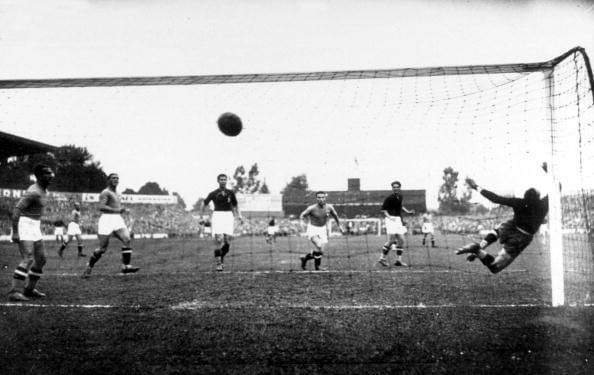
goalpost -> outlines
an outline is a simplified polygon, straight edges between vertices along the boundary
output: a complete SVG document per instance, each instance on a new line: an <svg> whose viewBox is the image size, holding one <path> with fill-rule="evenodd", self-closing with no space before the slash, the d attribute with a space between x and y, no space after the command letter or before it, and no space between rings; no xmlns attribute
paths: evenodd
<svg viewBox="0 0 594 375"><path fill-rule="evenodd" d="M267 150L270 158L257 161L262 170L291 170L293 177L304 171L316 181L331 182L344 171L356 171L365 183L387 190L392 180L401 180L404 190L422 187L428 191L427 199L436 199L429 192L441 182L443 169L450 166L460 172L461 181L468 174L481 185L502 194L522 194L527 187L535 186L548 195L550 201L548 252L519 257L546 266L551 287L549 296L542 298L553 306L589 303L594 285L594 108L593 77L589 59L583 48L577 47L549 61L532 63L317 72L172 76L0 80L0 100L5 128L17 123L20 130L40 121L64 138L78 126L95 121L120 123L122 130L134 125L140 138L147 131L142 124L156 119L164 124L156 140L145 139L134 147L158 151L182 137L214 144L223 149L232 142L218 134L214 123L219 114L230 110L240 114L246 129L236 140L233 152L247 159L251 150ZM188 162L184 169L200 170L213 162L195 150L171 147L169 152ZM374 235L381 233L381 221L376 219L351 220L346 223L370 225ZM89 138L105 136L102 128L89 126L84 136ZM228 171L237 165L230 155L222 155L219 161ZM545 160L549 165L548 179L540 179L535 172ZM129 148L130 140L111 139L114 150ZM447 260L451 265L464 260ZM60 89L60 99L52 93Z"/></svg>

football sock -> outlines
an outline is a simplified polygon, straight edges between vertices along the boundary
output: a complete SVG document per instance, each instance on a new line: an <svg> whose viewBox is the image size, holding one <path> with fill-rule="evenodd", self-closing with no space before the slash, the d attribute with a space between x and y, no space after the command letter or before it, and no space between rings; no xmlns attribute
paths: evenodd
<svg viewBox="0 0 594 375"><path fill-rule="evenodd" d="M323 254L321 251L314 251L312 255L314 259L315 270L316 269L320 269L318 268L320 267Z"/></svg>
<svg viewBox="0 0 594 375"><path fill-rule="evenodd" d="M224 258L229 251L230 249L230 244L228 243L226 243L222 246L221 251L221 258Z"/></svg>
<svg viewBox="0 0 594 375"><path fill-rule="evenodd" d="M13 274L13 277L12 288L11 292L15 291L20 287L22 286L27 277L28 272L27 271L24 267L18 266L15 270Z"/></svg>
<svg viewBox="0 0 594 375"><path fill-rule="evenodd" d="M322 260L321 256L318 258L314 258L314 261L315 269L319 269L319 268L321 264L321 260Z"/></svg>
<svg viewBox="0 0 594 375"><path fill-rule="evenodd" d="M133 252L132 248L130 247L122 247L121 251L122 253L122 263L125 265L129 265L131 261L132 252Z"/></svg>
<svg viewBox="0 0 594 375"><path fill-rule="evenodd" d="M93 253L89 260L89 264L87 265L92 268L101 257L103 255L99 252L97 252L101 249L96 249Z"/></svg>
<svg viewBox="0 0 594 375"><path fill-rule="evenodd" d="M396 249L397 260L399 261L402 260L401 257L402 259L403 249L398 247Z"/></svg>
<svg viewBox="0 0 594 375"><path fill-rule="evenodd" d="M83 247L84 246L80 245L78 247L78 253L81 254L82 254Z"/></svg>
<svg viewBox="0 0 594 375"><path fill-rule="evenodd" d="M488 233L481 242L480 245L481 249L483 249L485 248L494 242L498 239L498 236L496 232L494 231L492 231Z"/></svg>
<svg viewBox="0 0 594 375"><path fill-rule="evenodd" d="M35 287L42 274L42 270L40 268L36 268L33 267L29 270L28 274L28 278L25 287L26 290L31 290L35 289Z"/></svg>
<svg viewBox="0 0 594 375"><path fill-rule="evenodd" d="M382 259L388 254L390 250L389 246L384 245L382 248Z"/></svg>

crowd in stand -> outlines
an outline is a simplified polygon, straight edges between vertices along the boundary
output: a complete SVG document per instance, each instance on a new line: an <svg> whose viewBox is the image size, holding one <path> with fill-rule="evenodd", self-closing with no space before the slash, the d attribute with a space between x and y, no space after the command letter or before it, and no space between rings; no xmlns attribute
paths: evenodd
<svg viewBox="0 0 594 375"><path fill-rule="evenodd" d="M186 236L203 235L208 232L209 223L207 218L197 218L177 204L126 204L130 214L125 214L124 218L132 233L143 234L165 233L170 236ZM485 214L479 215L449 216L434 214L433 223L436 230L443 233L477 233L484 229L490 229L512 216L511 210L504 207L498 207ZM61 199L50 199L42 224L42 231L47 234L54 234L54 222L61 221L67 225L73 208L72 204L79 195L70 197L66 194L61 194ZM587 229L583 198L564 197L563 208L563 229L582 230ZM81 229L84 234L96 234L100 214L97 203L84 202L82 206L82 218ZM237 235L266 235L270 218L256 218L246 217L242 223L237 223L236 229ZM10 213L18 198L0 197L0 235L9 235L11 230ZM279 236L299 235L304 229L301 222L294 217L276 218ZM377 233L377 221L345 221L345 228L350 235L373 234ZM403 218L410 233L417 234L421 233L422 220L421 215L408 215ZM589 228L594 227L594 218L587 218L591 220ZM591 212L594 207L589 207L586 211ZM593 199L586 204L594 205Z"/></svg>

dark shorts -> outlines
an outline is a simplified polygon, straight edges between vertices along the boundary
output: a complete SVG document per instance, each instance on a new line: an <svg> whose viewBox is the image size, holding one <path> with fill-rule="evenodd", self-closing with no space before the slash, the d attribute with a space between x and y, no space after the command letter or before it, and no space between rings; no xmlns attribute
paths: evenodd
<svg viewBox="0 0 594 375"><path fill-rule="evenodd" d="M503 246L503 247L509 255L516 257L530 244L533 238L533 235L521 232L515 225L512 221L508 221L499 225L496 229L499 235L499 241Z"/></svg>

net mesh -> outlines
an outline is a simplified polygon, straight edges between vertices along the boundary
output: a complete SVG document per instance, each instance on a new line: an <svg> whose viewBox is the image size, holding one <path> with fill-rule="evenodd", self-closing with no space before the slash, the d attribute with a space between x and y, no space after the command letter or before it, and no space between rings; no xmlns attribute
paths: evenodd
<svg viewBox="0 0 594 375"><path fill-rule="evenodd" d="M274 171L285 181L302 172L319 184L356 175L368 186L388 186L394 178L403 181L403 188L425 189L430 207L435 206L444 168L449 167L476 179L480 185L503 195L520 194L532 186L546 193L550 183L539 166L549 160L562 186L563 238L567 303L588 303L593 286L592 197L594 186L594 153L592 74L584 51L580 47L545 63L359 71L164 77L131 77L0 81L4 126L9 129L30 129L40 118L59 140L72 136L83 146L92 138L106 138L101 126L89 125L77 134L77 124L115 123L135 132L135 150L162 150L164 144L177 144L180 135L197 140L196 148L169 148L166 153L175 160L187 161L186 169L205 169L200 148L211 142L224 149L229 142L218 134L213 120L231 108L243 118L245 127L232 154L221 154L217 162L227 170L236 166L238 160L250 160L255 149L266 150L267 155L256 161L265 175ZM435 247L422 242L420 215L404 217L408 227L403 258L410 268L382 267L377 264L384 238L369 232L330 238L323 263L331 272L284 282L278 275L300 273L300 256L311 251L311 245L303 233L304 229L295 217L279 220L279 236L266 240L266 221L255 215L236 225L237 237L225 262L231 278L296 301L318 286L340 300L390 303L390 292L407 295L402 303L550 303L550 250L546 227L508 269L494 277L477 261L471 263L453 253L458 247L481 238L481 233L512 217L511 211L492 206L475 195L469 212L462 214L435 212ZM175 218L165 224L150 212L136 211L136 233L168 232L170 240L137 239L146 272L212 272L214 246L206 233L200 236L180 230ZM167 125L157 139L146 138L143 124L152 120ZM55 263L54 272L72 274L82 264L76 263ZM130 139L110 138L113 149L128 149ZM127 152L126 164L142 165L146 162ZM110 261L101 261L96 272L108 271ZM314 201L289 202L303 208ZM493 255L500 249L494 244L489 250ZM399 165L413 166L400 173ZM378 209L372 216L382 218ZM361 208L370 202L361 200ZM461 180L457 190L464 190ZM13 130L25 136L36 136Z"/></svg>

